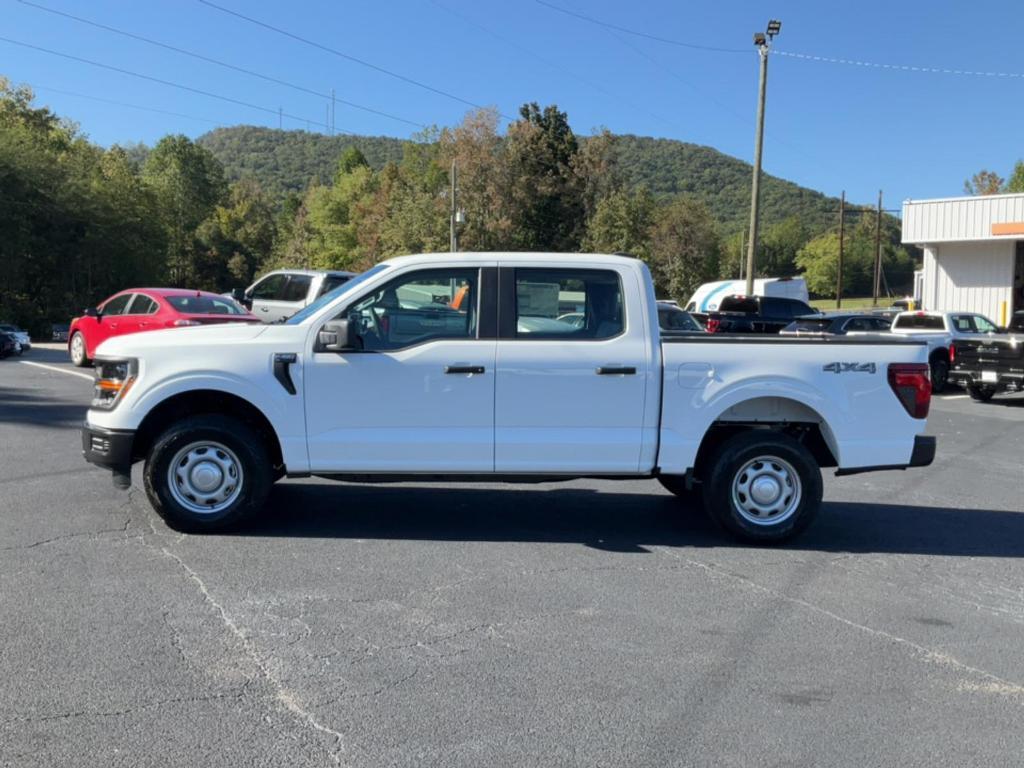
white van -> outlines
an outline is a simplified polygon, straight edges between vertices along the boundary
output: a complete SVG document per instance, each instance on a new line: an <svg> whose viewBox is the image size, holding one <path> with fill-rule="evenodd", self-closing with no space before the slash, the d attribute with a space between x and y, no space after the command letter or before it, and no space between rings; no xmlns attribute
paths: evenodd
<svg viewBox="0 0 1024 768"><path fill-rule="evenodd" d="M685 307L688 312L717 312L720 300L731 295L746 295L746 280L726 280L703 284L693 294ZM754 295L795 299L809 303L809 295L805 280L801 277L754 279Z"/></svg>

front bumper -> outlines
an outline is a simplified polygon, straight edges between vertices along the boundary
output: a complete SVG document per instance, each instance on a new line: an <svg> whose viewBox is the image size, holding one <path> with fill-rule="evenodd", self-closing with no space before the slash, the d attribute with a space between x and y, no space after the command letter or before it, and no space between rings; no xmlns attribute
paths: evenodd
<svg viewBox="0 0 1024 768"><path fill-rule="evenodd" d="M907 464L869 466L836 469L836 476L843 476L876 471L893 470L903 470L910 468L929 466L933 463L937 447L937 437L928 435L917 435L914 439L914 444L909 463Z"/></svg>
<svg viewBox="0 0 1024 768"><path fill-rule="evenodd" d="M111 430L98 427L85 423L81 430L83 458L90 463L112 470L116 485L123 485L123 479L130 476L132 461L132 451L135 435L135 430Z"/></svg>

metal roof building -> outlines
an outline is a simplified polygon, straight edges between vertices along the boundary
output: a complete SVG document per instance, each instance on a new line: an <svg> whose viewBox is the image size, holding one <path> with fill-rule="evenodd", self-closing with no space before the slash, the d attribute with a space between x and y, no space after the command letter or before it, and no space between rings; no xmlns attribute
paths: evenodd
<svg viewBox="0 0 1024 768"><path fill-rule="evenodd" d="M983 313L1000 325L1006 325L1013 310L1024 310L1024 194L996 195L907 201L903 203L902 242L919 246L924 250L923 289L920 297L924 309L942 311L970 311Z"/></svg>

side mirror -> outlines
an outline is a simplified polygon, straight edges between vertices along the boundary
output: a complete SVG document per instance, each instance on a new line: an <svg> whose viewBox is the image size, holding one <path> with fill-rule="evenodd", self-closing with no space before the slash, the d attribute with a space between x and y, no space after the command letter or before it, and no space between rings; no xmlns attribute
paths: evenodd
<svg viewBox="0 0 1024 768"><path fill-rule="evenodd" d="M98 320L102 314L96 307L90 307L83 310L83 316L91 317Z"/></svg>
<svg viewBox="0 0 1024 768"><path fill-rule="evenodd" d="M237 303L245 307L246 309L251 310L252 306L252 298L242 289L236 288L231 291L231 298Z"/></svg>
<svg viewBox="0 0 1024 768"><path fill-rule="evenodd" d="M328 352L358 351L362 349L362 342L357 333L357 326L346 319L326 322L318 333L317 351Z"/></svg>

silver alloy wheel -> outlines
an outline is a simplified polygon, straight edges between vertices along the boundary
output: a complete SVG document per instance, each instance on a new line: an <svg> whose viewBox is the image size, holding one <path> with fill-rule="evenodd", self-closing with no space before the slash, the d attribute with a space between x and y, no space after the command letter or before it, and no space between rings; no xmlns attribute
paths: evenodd
<svg viewBox="0 0 1024 768"><path fill-rule="evenodd" d="M732 485L732 501L736 509L745 520L756 525L775 525L784 521L793 515L798 507L802 496L802 485L798 473L789 463L775 456L760 456L745 463L734 475Z"/></svg>
<svg viewBox="0 0 1024 768"><path fill-rule="evenodd" d="M241 462L231 450L222 444L212 441L200 441L188 445L177 452L168 467L167 481L171 494L177 502L190 511L197 514L212 514L222 511L236 501L242 490L244 475Z"/></svg>
<svg viewBox="0 0 1024 768"><path fill-rule="evenodd" d="M71 346L71 353L72 363L79 364L84 360L85 354L85 344L81 333L77 333L72 337Z"/></svg>

